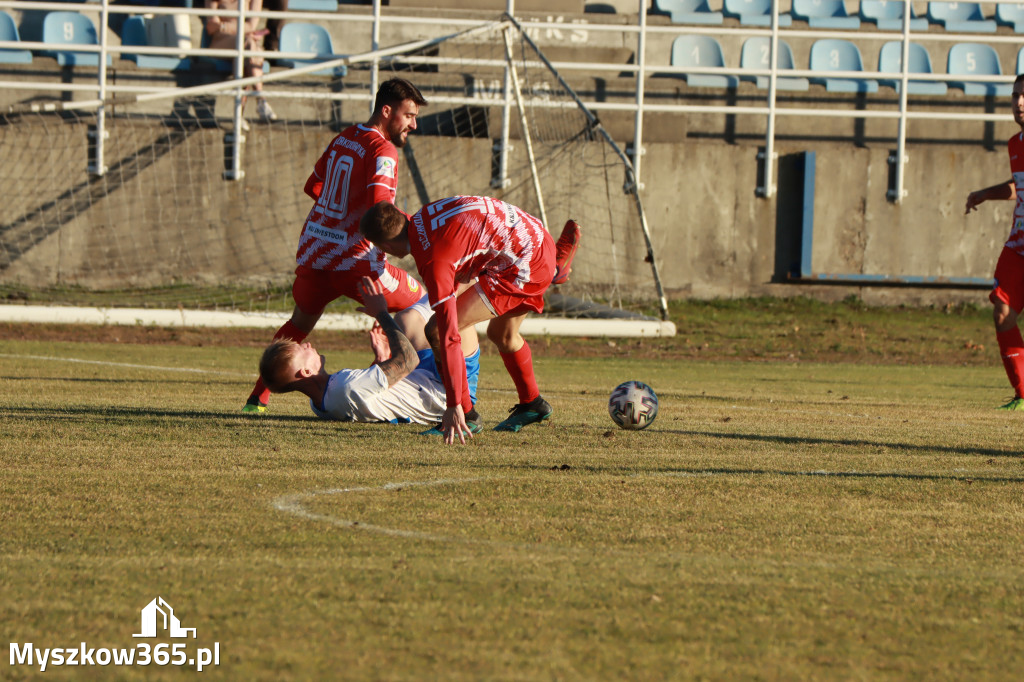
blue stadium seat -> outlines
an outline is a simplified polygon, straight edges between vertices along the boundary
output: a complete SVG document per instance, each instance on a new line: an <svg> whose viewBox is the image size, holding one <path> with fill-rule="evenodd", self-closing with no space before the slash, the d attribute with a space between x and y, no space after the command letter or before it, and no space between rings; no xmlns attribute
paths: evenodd
<svg viewBox="0 0 1024 682"><path fill-rule="evenodd" d="M878 68L878 72L902 73L902 53L903 45L901 41L892 41L884 44L880 50ZM916 43L910 43L908 49L908 73L933 73L932 63L928 51L923 45ZM946 84L939 81L908 80L908 94L935 95L944 95L948 92ZM899 92L902 83L902 79L880 79L880 84L890 87Z"/></svg>
<svg viewBox="0 0 1024 682"><path fill-rule="evenodd" d="M860 0L859 15L862 21L875 23L879 30L892 31L902 30L905 3L899 0ZM918 18L911 5L910 31L928 31L928 20L924 18Z"/></svg>
<svg viewBox="0 0 1024 682"><path fill-rule="evenodd" d="M847 13L843 0L792 0L792 14L793 18L804 21L812 28L839 29L858 29L860 25L860 19Z"/></svg>
<svg viewBox="0 0 1024 682"><path fill-rule="evenodd" d="M677 37L673 42L671 57L671 65L679 67L725 67L724 56L721 46L714 37L703 35L686 35ZM708 74L685 74L679 74L692 87L711 87L735 89L738 84L738 77L730 75Z"/></svg>
<svg viewBox="0 0 1024 682"><path fill-rule="evenodd" d="M323 26L308 23L294 22L283 25L280 37L279 51L283 53L294 52L311 52L320 56L314 59L278 59L277 63L282 66L292 68L320 62L335 58L333 44L330 34ZM342 65L312 72L316 75L343 76L347 75L347 68Z"/></svg>
<svg viewBox="0 0 1024 682"><path fill-rule="evenodd" d="M811 45L809 69L813 71L863 71L863 61L860 51L854 43L846 40L832 39L822 39ZM878 91L878 84L876 80L855 78L822 76L811 78L809 82L824 85L830 92L858 92L873 93Z"/></svg>
<svg viewBox="0 0 1024 682"><path fill-rule="evenodd" d="M140 68L172 71L179 70L186 70L190 68L190 59L170 55L144 55L129 53L122 53L122 58L136 63ZM149 42L146 19L141 16L133 16L126 19L122 27L122 46L149 46ZM177 47L177 45L151 45L155 47Z"/></svg>
<svg viewBox="0 0 1024 682"><path fill-rule="evenodd" d="M0 50L0 63L21 64L27 64L32 62L32 55L29 50L25 50L10 48L4 48ZM0 40L5 41L20 42L18 31L13 19L7 12L0 11Z"/></svg>
<svg viewBox="0 0 1024 682"><path fill-rule="evenodd" d="M770 69L769 55L770 51L770 37L755 36L747 39L743 44L741 51L740 64L741 68L750 69ZM780 39L777 44L778 52L776 59L777 69L794 69L795 65L792 51L789 44ZM787 77L778 76L776 80L776 86L778 90L805 91L809 89L809 82L807 78ZM758 88L765 89L769 87L769 76L740 75L740 79L744 81L755 82Z"/></svg>
<svg viewBox="0 0 1024 682"><path fill-rule="evenodd" d="M289 0L288 5L288 11L302 11L325 12L336 12L338 8L338 4L337 0Z"/></svg>
<svg viewBox="0 0 1024 682"><path fill-rule="evenodd" d="M1016 66L1016 74L1024 73L1024 46L1018 52Z"/></svg>
<svg viewBox="0 0 1024 682"><path fill-rule="evenodd" d="M654 0L654 5L657 10L670 16L672 23L677 24L722 24L724 20L721 12L712 12L707 0Z"/></svg>
<svg viewBox="0 0 1024 682"><path fill-rule="evenodd" d="M1024 33L1024 5L1018 4L999 3L996 7L995 17L998 24L1011 27L1018 33Z"/></svg>
<svg viewBox="0 0 1024 682"><path fill-rule="evenodd" d="M96 28L88 17L76 12L57 11L48 13L43 20L42 42L58 46L87 45L98 45ZM99 53L79 52L63 49L43 50L43 54L56 57L58 64L62 66L99 66ZM109 54L107 60L108 65L113 62Z"/></svg>
<svg viewBox="0 0 1024 682"><path fill-rule="evenodd" d="M723 8L725 16L737 19L741 25L766 26L771 26L771 12L772 0L724 0ZM792 18L789 14L780 12L777 24L781 27L787 27L792 25Z"/></svg>
<svg viewBox="0 0 1024 682"><path fill-rule="evenodd" d="M927 7L927 15L930 23L942 25L948 32L981 33L993 33L997 30L995 20L984 18L980 3L962 2L947 2L929 1Z"/></svg>
<svg viewBox="0 0 1024 682"><path fill-rule="evenodd" d="M947 74L951 76L994 76L1003 74L997 53L990 45L977 43L957 43L949 49L947 64ZM963 90L966 95L982 95L1009 96L1012 91L1012 85L1007 83L958 81L949 80L949 85Z"/></svg>

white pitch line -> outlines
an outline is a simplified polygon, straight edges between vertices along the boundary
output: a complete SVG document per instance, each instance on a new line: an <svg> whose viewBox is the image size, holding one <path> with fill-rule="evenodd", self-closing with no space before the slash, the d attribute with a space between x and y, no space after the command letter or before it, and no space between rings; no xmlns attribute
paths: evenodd
<svg viewBox="0 0 1024 682"><path fill-rule="evenodd" d="M41 360L48 361L58 361L75 363L149 370L209 374L217 374L242 377L251 377L255 375L249 373L230 372L228 371L194 368L169 367L95 360L62 357L29 355L7 354L0 353L0 358Z"/></svg>
<svg viewBox="0 0 1024 682"><path fill-rule="evenodd" d="M497 544L466 538L460 538L410 530L390 528L348 519L343 519L309 511L302 504L307 500L320 496L392 490L398 490L411 487L434 487L453 484L472 483L488 480L484 478L471 478L469 479L441 479L434 481L424 481L393 483L388 483L378 487L337 488L282 496L275 499L271 505L276 509L306 519L324 522L340 527L366 531L388 536L430 541L467 543L474 544Z"/></svg>
<svg viewBox="0 0 1024 682"><path fill-rule="evenodd" d="M386 484L374 487L338 488L284 495L274 499L271 504L274 509L304 519L326 523L338 527L369 532L387 536L425 541L536 550L570 551L574 548L534 543L511 543L471 538L442 535L420 531L394 528L321 514L306 509L304 503L312 498L350 493L369 493L418 487L420 488L467 484L499 479L499 477L477 477L464 479L440 479L433 481L411 481ZM781 475L832 478L887 475L891 472L825 471L743 471L707 470L702 471L673 471L633 474L627 478L658 476L688 478L736 475ZM958 474L971 473L965 469L957 469ZM987 478L980 476L975 481L984 482ZM890 475L901 476L898 472Z"/></svg>

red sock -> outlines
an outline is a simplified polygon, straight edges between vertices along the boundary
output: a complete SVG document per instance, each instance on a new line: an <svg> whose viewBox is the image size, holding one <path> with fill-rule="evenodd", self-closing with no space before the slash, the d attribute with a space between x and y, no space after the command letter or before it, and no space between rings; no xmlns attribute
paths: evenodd
<svg viewBox="0 0 1024 682"><path fill-rule="evenodd" d="M1015 392L1015 397L1024 397L1024 340L1018 327L1015 326L1009 330L997 332L996 336L1005 370L1009 380Z"/></svg>
<svg viewBox="0 0 1024 682"><path fill-rule="evenodd" d="M524 341L523 346L517 351L513 353L499 353L516 387L520 403L529 403L540 395L533 370L532 355L529 345Z"/></svg>
<svg viewBox="0 0 1024 682"><path fill-rule="evenodd" d="M300 343L307 335L289 320L278 330L273 339L287 338ZM265 405L269 402L270 392L264 384L261 378L257 378L256 384L250 395L249 400L258 399L260 403Z"/></svg>

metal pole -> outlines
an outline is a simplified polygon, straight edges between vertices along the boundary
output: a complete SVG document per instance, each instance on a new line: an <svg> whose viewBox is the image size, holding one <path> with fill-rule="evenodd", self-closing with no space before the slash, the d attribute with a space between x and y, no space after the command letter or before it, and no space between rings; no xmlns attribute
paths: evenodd
<svg viewBox="0 0 1024 682"><path fill-rule="evenodd" d="M243 100L244 87L240 85L236 88L233 115L233 126L234 130L231 140L232 149L231 160L231 169L225 174L229 180L241 180L244 176L241 166L241 152L244 139L242 132ZM242 55L245 39L245 5L248 0L238 0L237 8L236 47L238 52L236 56L234 74L237 81L244 79L244 60Z"/></svg>
<svg viewBox="0 0 1024 682"><path fill-rule="evenodd" d="M891 199L899 205L905 195L904 184L904 174L906 158L906 143L909 71L909 58L911 5L909 0L904 0L903 33L901 51L901 81L899 105L900 113L898 124L898 139L896 159L891 160L895 165L895 185Z"/></svg>
<svg viewBox="0 0 1024 682"><path fill-rule="evenodd" d="M778 70L777 66L778 42L778 0L773 0L772 4L770 45L769 54L769 76L768 105L769 111L767 119L765 149L763 163L764 172L763 179L762 195L766 198L772 197L776 190L774 178L774 163L775 159L774 144L776 117L776 103Z"/></svg>
<svg viewBox="0 0 1024 682"><path fill-rule="evenodd" d="M511 61L508 57L504 66L503 83L502 116L501 138L495 150L498 155L498 173L492 180L492 187L505 189L510 183L508 176L509 155L511 150L510 135L510 128L512 89ZM511 17L514 11L514 0L506 0L506 13ZM508 52L507 26L503 30L503 36L506 36L506 47Z"/></svg>
<svg viewBox="0 0 1024 682"><path fill-rule="evenodd" d="M106 100L107 78L106 64L109 30L107 25L108 21L108 0L102 0L100 15L100 45L98 75L98 96L101 101ZM104 175L107 169L105 162L105 140L107 136L105 128L105 106L100 105L96 112L96 127L94 132L95 138L94 143L95 155L92 167L87 170L98 177Z"/></svg>
<svg viewBox="0 0 1024 682"><path fill-rule="evenodd" d="M641 157L643 153L643 122L644 110L646 53L645 49L646 37L646 0L638 0L639 29L637 40L637 60L638 64L636 94L636 105L634 135L634 145L632 159L633 163L635 180L638 190L643 188L640 172L641 164Z"/></svg>
<svg viewBox="0 0 1024 682"><path fill-rule="evenodd" d="M511 75L516 101L520 116L520 122L522 133L528 156L535 193L538 203L541 221L544 225L550 231L536 164L529 127L522 99L520 86L517 73L513 61L512 48L509 33L513 28L507 26L502 34L505 42L506 56L508 63L508 71Z"/></svg>
<svg viewBox="0 0 1024 682"><path fill-rule="evenodd" d="M373 20L371 38L371 51L375 53L379 48L381 17L381 0L373 0ZM372 62L371 75L369 98L369 114L372 116L375 106L375 99L376 93L379 87L379 66L380 62L379 58L375 57Z"/></svg>

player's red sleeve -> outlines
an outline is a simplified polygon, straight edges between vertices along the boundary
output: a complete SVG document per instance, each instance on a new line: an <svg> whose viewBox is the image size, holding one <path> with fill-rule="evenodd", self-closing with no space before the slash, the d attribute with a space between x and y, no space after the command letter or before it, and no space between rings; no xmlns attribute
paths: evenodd
<svg viewBox="0 0 1024 682"><path fill-rule="evenodd" d="M455 277L455 271L451 260L444 257L442 244L434 244L432 252L424 253L413 252L417 267L434 310L443 358L443 367L442 378L446 392L446 404L450 407L461 404L467 413L472 408L472 402L470 398L466 373L465 359L462 350L457 313Z"/></svg>
<svg viewBox="0 0 1024 682"><path fill-rule="evenodd" d="M469 395L468 384L465 361L461 345L461 337L458 327L456 298L450 297L434 309L444 358L444 371L442 375L446 392L446 406L451 407L461 404L465 413L473 408Z"/></svg>
<svg viewBox="0 0 1024 682"><path fill-rule="evenodd" d="M387 201L394 204L397 192L398 157L396 148L390 143L383 143L373 149L374 155L367 160L364 166L366 175L366 192L371 199L367 204L371 206L381 201Z"/></svg>

